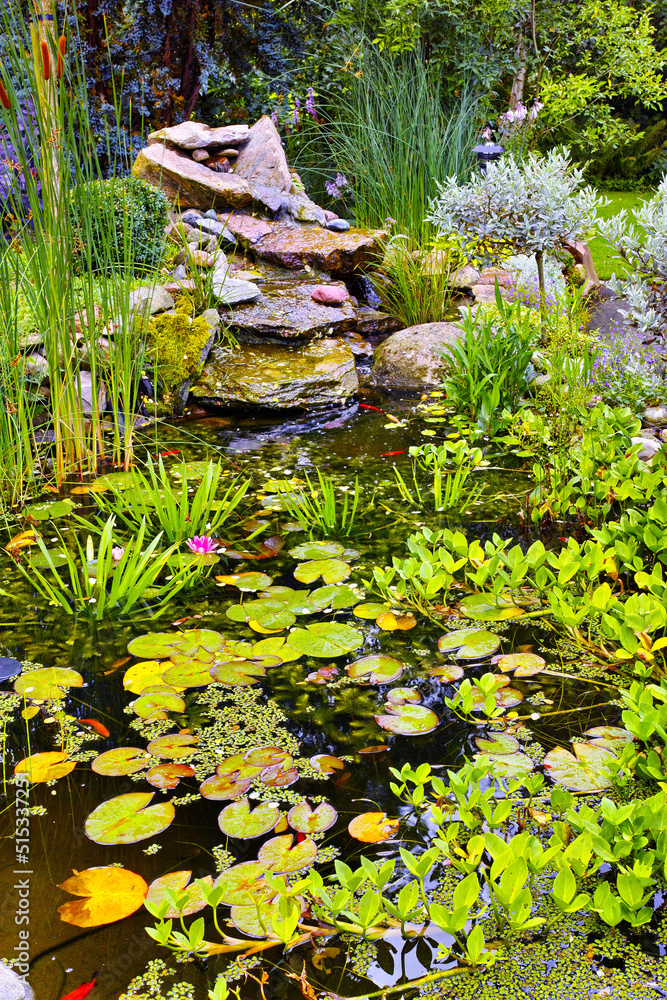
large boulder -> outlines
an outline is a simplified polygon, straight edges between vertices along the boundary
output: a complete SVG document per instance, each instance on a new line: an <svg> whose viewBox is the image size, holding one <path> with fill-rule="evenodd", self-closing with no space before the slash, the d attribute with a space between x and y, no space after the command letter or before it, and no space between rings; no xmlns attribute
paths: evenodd
<svg viewBox="0 0 667 1000"><path fill-rule="evenodd" d="M252 205L253 197L248 181L231 173L218 173L177 151L155 143L141 150L132 168L132 175L162 189L171 200L179 199L182 205L207 210L237 209Z"/></svg>
<svg viewBox="0 0 667 1000"><path fill-rule="evenodd" d="M349 274L366 269L376 263L380 254L380 241L388 237L385 231L354 229L344 233L337 233L315 227L307 228L284 224L274 226L273 231L254 242L251 248L255 256L281 267L289 269L301 269L306 265L334 274Z"/></svg>
<svg viewBox="0 0 667 1000"><path fill-rule="evenodd" d="M252 184L272 188L279 192L289 193L293 183L286 157L279 134L271 118L265 115L254 124L247 134L247 139L236 160L234 170L235 176L244 178Z"/></svg>
<svg viewBox="0 0 667 1000"><path fill-rule="evenodd" d="M229 321L231 333L246 340L254 340L260 338L309 340L317 337L342 333L356 327L356 311L343 282L332 284L341 294L343 301L338 305L327 305L313 300L312 294L319 285L315 281L289 277L285 279L274 277L261 285L261 299L255 304L236 307Z"/></svg>
<svg viewBox="0 0 667 1000"><path fill-rule="evenodd" d="M34 1000L34 993L28 982L2 962L0 962L0 1000Z"/></svg>
<svg viewBox="0 0 667 1000"><path fill-rule="evenodd" d="M290 348L280 344L240 344L234 347L219 345L215 347L198 383L191 392L191 398L200 405L216 409L237 406L248 406L272 409L304 408L342 403L358 390L358 380L353 353L346 342L332 339L322 339L301 347Z"/></svg>
<svg viewBox="0 0 667 1000"><path fill-rule="evenodd" d="M408 390L420 390L440 386L447 370L445 345L457 342L464 333L455 323L434 322L403 329L389 336L375 351L373 368L369 378L370 384L380 388Z"/></svg>

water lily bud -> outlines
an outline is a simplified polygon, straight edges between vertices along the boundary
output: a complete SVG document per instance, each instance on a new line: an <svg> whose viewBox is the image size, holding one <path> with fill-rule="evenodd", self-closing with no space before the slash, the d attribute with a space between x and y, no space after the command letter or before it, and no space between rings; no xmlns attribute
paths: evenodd
<svg viewBox="0 0 667 1000"><path fill-rule="evenodd" d="M65 35L61 35L58 41L58 51L56 71L58 78L62 78L64 71L64 59L67 43Z"/></svg>
<svg viewBox="0 0 667 1000"><path fill-rule="evenodd" d="M46 41L42 41L40 44L43 68L43 75L46 82L50 79L51 72L50 55Z"/></svg>
<svg viewBox="0 0 667 1000"><path fill-rule="evenodd" d="M4 86L1 80L0 82L0 102L5 109L10 109L11 103Z"/></svg>

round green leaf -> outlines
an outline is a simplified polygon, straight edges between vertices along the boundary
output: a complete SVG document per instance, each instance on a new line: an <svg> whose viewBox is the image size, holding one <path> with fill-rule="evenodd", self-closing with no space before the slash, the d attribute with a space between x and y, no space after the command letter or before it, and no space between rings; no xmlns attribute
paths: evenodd
<svg viewBox="0 0 667 1000"><path fill-rule="evenodd" d="M501 641L499 637L492 632L475 628L466 628L447 633L438 640L438 648L440 652L447 653L454 652L457 658L470 660L477 659L482 659L493 654L500 647Z"/></svg>
<svg viewBox="0 0 667 1000"><path fill-rule="evenodd" d="M287 662L291 662L300 658L301 654L292 649L288 646L284 637L276 636L272 636L256 642L251 646L251 655L254 657L260 657L268 655L274 655L280 658L283 663Z"/></svg>
<svg viewBox="0 0 667 1000"><path fill-rule="evenodd" d="M150 754L144 750L132 747L122 747L107 751L99 755L92 761L91 767L97 774L112 776L122 776L137 773L147 767L150 761Z"/></svg>
<svg viewBox="0 0 667 1000"><path fill-rule="evenodd" d="M534 762L530 757L520 751L515 753L499 754L492 755L487 753L493 765L493 769L496 774L505 777L511 777L530 772L534 769ZM481 755L475 755L475 761Z"/></svg>
<svg viewBox="0 0 667 1000"><path fill-rule="evenodd" d="M148 718L157 712L183 712L185 709L185 702L178 694L165 691L142 695L132 703L132 709L140 718Z"/></svg>
<svg viewBox="0 0 667 1000"><path fill-rule="evenodd" d="M344 553L345 548L342 544L332 541L322 541L318 542L309 542L303 543L289 550L289 555L299 560L318 560L338 557Z"/></svg>
<svg viewBox="0 0 667 1000"><path fill-rule="evenodd" d="M258 852L258 860L264 864L267 869L277 874L282 874L298 871L312 865L318 853L318 848L314 841L308 838L292 846L293 837L290 833L272 838L265 842Z"/></svg>
<svg viewBox="0 0 667 1000"><path fill-rule="evenodd" d="M545 755L544 768L553 780L574 791L589 792L598 792L610 787L611 783L607 764L616 757L611 751L603 747L584 744L573 744L573 754L561 747L557 747Z"/></svg>
<svg viewBox="0 0 667 1000"><path fill-rule="evenodd" d="M37 504L28 505L24 510L24 514L37 521L44 521L65 516L71 513L75 506L72 500L67 499L63 500L50 501Z"/></svg>
<svg viewBox="0 0 667 1000"><path fill-rule="evenodd" d="M460 603L461 610L466 617L481 621L499 621L523 616L523 610L512 602L500 597L496 599L494 595L484 594L475 594L465 597Z"/></svg>
<svg viewBox="0 0 667 1000"><path fill-rule="evenodd" d="M267 870L267 866L256 860L240 863L220 873L213 886L222 890L222 902L227 905L234 906L252 906L256 900L264 899L272 894L272 890L263 882L263 876Z"/></svg>
<svg viewBox="0 0 667 1000"><path fill-rule="evenodd" d="M336 809L330 804L326 802L319 803L314 811L308 803L304 801L290 808L287 817L288 823L295 831L307 834L323 832L331 828L337 820L338 816Z"/></svg>
<svg viewBox="0 0 667 1000"><path fill-rule="evenodd" d="M520 744L518 740L513 736L506 733L499 732L490 734L488 737L477 737L475 740L476 745L482 753L490 755L498 755L513 754L519 750Z"/></svg>
<svg viewBox="0 0 667 1000"><path fill-rule="evenodd" d="M68 668L58 667L48 667L27 671L20 675L14 683L14 689L16 693L29 700L42 701L54 699L59 700L65 697L66 689L70 687L80 687L84 684L82 675L76 671Z"/></svg>
<svg viewBox="0 0 667 1000"><path fill-rule="evenodd" d="M229 804L223 809L218 818L218 823L222 832L228 836L241 839L249 839L264 835L273 829L280 818L280 808L274 803L262 802L251 811L249 800L245 797Z"/></svg>
<svg viewBox="0 0 667 1000"><path fill-rule="evenodd" d="M255 592L263 590L271 586L272 578L264 573L255 571L238 574L232 574L224 576L215 576L217 582L233 586L243 592Z"/></svg>
<svg viewBox="0 0 667 1000"><path fill-rule="evenodd" d="M346 625L333 622L329 623L317 623L296 629L289 634L287 641L289 646L296 651L305 655L325 658L345 655L363 644L363 636L355 629Z"/></svg>
<svg viewBox="0 0 667 1000"><path fill-rule="evenodd" d="M495 703L498 708L506 709L514 707L523 701L523 695L517 690L506 686L495 692L493 696ZM472 689L472 698L473 702L472 711L483 711L486 697L481 690L476 687Z"/></svg>
<svg viewBox="0 0 667 1000"><path fill-rule="evenodd" d="M52 550L48 550L48 557L40 550L32 550L29 555L30 566L40 569L50 568L51 562L56 567L65 566L68 562L68 556L66 552L61 549L56 549Z"/></svg>
<svg viewBox="0 0 667 1000"><path fill-rule="evenodd" d="M87 818L84 829L87 837L96 843L104 845L116 845L133 843L156 836L168 828L175 816L175 809L171 802L163 802L150 806L155 793L144 793L136 792L118 796L102 803Z"/></svg>
<svg viewBox="0 0 667 1000"><path fill-rule="evenodd" d="M163 675L165 683L178 688L200 687L212 683L211 664L197 660L186 660L182 663L178 663L168 667Z"/></svg>
<svg viewBox="0 0 667 1000"><path fill-rule="evenodd" d="M230 913L230 918L232 923L237 930L251 938L264 939L273 939L277 937L273 927L273 919L276 915L280 920L278 903L267 900L251 906L232 906Z"/></svg>
<svg viewBox="0 0 667 1000"><path fill-rule="evenodd" d="M384 684L391 683L399 678L403 671L403 664L394 658L381 654L375 654L366 656L347 665L346 670L350 678L356 680L364 680L370 684Z"/></svg>
<svg viewBox="0 0 667 1000"><path fill-rule="evenodd" d="M304 562L299 564L294 571L294 577L301 582L309 584L321 577L325 584L332 584L343 581L349 577L352 571L350 564L338 559L331 558Z"/></svg>
<svg viewBox="0 0 667 1000"><path fill-rule="evenodd" d="M634 738L630 732L622 728L610 726L601 726L591 728L585 731L584 736L589 737L588 741L598 746L614 750L620 750L622 746L633 742Z"/></svg>
<svg viewBox="0 0 667 1000"><path fill-rule="evenodd" d="M392 705L402 705L409 703L418 704L422 699L420 692L416 688L402 687L396 687L387 692L386 698L388 703Z"/></svg>
<svg viewBox="0 0 667 1000"><path fill-rule="evenodd" d="M374 620L390 608L389 604L370 603L363 603L354 608L353 614L357 617L363 620Z"/></svg>
<svg viewBox="0 0 667 1000"><path fill-rule="evenodd" d="M447 664L432 670L428 676L444 683L451 683L462 678L464 674L463 668L457 665Z"/></svg>
<svg viewBox="0 0 667 1000"><path fill-rule="evenodd" d="M390 704L385 705L388 714L375 716L375 721L381 728L399 735L414 736L423 735L436 729L439 723L439 718L434 712L427 708L419 705L409 705L395 706Z"/></svg>
<svg viewBox="0 0 667 1000"><path fill-rule="evenodd" d="M212 679L227 686L242 686L251 685L257 682L259 678L265 676L265 667L261 664L254 660L239 658L220 663L216 663L210 671Z"/></svg>

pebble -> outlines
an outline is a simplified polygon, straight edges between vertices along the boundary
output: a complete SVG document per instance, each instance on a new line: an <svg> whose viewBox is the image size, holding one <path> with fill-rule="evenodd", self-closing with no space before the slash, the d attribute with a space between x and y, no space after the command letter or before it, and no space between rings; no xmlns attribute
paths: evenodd
<svg viewBox="0 0 667 1000"><path fill-rule="evenodd" d="M634 436L631 439L632 446L637 444L642 445L638 454L638 458L646 462L650 462L653 458L662 448L662 443L654 437Z"/></svg>
<svg viewBox="0 0 667 1000"><path fill-rule="evenodd" d="M216 220L217 222L218 217L216 212L214 209L210 209L205 212L203 217L209 219Z"/></svg>
<svg viewBox="0 0 667 1000"><path fill-rule="evenodd" d="M350 228L350 223L346 220L338 218L327 222L326 228L331 231L338 232L347 232Z"/></svg>
<svg viewBox="0 0 667 1000"><path fill-rule="evenodd" d="M649 406L644 410L643 417L644 422L650 425L663 425L667 424L667 406L663 405Z"/></svg>
<svg viewBox="0 0 667 1000"><path fill-rule="evenodd" d="M200 219L202 218L202 214L199 210L189 209L181 215L181 221L186 224L197 227Z"/></svg>
<svg viewBox="0 0 667 1000"><path fill-rule="evenodd" d="M203 162L209 158L209 154L208 150L204 149L195 149L192 154L192 158L197 162Z"/></svg>
<svg viewBox="0 0 667 1000"><path fill-rule="evenodd" d="M315 301L323 304L332 305L341 305L347 297L347 290L344 286L326 285L317 285L311 294L311 298Z"/></svg>

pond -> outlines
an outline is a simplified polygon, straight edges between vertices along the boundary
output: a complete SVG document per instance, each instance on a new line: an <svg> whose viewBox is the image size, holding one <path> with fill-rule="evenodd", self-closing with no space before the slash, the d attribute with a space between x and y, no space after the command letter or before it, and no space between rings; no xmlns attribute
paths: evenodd
<svg viewBox="0 0 667 1000"><path fill-rule="evenodd" d="M166 996L174 983L189 983L200 1000L223 970L243 1000L358 997L457 966L456 958L438 953L453 940L432 922L423 934L400 935L400 921L375 942L350 934L313 937L284 954L280 946L237 960L237 951L179 962L146 934L156 921L144 907L101 927L62 921L58 909L78 898L58 888L76 872L116 865L150 884L174 871L212 880L233 865L254 861L268 839L296 835L293 851L317 850L315 867L326 878L336 858L356 869L363 854L378 868L388 859L399 859L390 885L397 890L410 879L399 847L420 858L437 832L431 817L391 791L398 770L427 762L442 779L480 751L476 739L504 731L539 773L545 753L596 726L621 726L617 690L610 675L538 615L479 622L462 617L459 604L427 614L392 607L373 584L373 570L405 557L407 538L419 528L459 528L472 540L515 537L525 550L536 537L518 515L530 485L525 459L493 447L473 474L481 493L454 513L434 513L432 498L412 505L396 483L395 466L409 485L410 447L460 439L433 399L389 399L367 393L345 410L273 421L262 415L218 416L174 423L146 435L140 459L160 453L168 470L214 458L222 463L224 490L236 476L250 480L250 491L221 533L226 549L253 554L253 560L221 555L208 581L177 594L156 620L75 618L43 603L36 613L33 588L8 558L0 582L1 655L22 661L24 679L35 664L75 671L60 699L13 697L13 678L2 681L4 805L0 829L3 841L1 957L12 958L29 927L29 980L39 1000L57 1000L98 975L91 1000L115 1000L158 957L173 971L161 979L157 968L133 996ZM663 933L657 922L637 932L614 930L583 909L548 932L510 937L493 969L429 982L408 995L562 998L667 996ZM489 654L463 656L437 648L443 634L471 626L499 637L491 652L537 654L545 669L512 678L504 714L495 720L448 707L462 675L479 678L489 670ZM302 491L319 473L331 477L338 500L359 498L350 534L308 533L281 503L281 490ZM27 756L60 751L75 768L62 776L27 784L31 809L27 854L14 861L14 766ZM125 843L113 839L119 814L88 819L107 799L145 793L137 809L171 802L147 825L140 839L130 832ZM86 531L75 518L95 518L98 501L72 483L73 514L36 525L49 547L71 528L85 542ZM251 809L262 805L269 825L251 839L225 835L217 818L247 794ZM549 777L510 829L540 833L549 822ZM333 585L345 600L324 599L281 620L280 598ZM435 900L452 901L451 865L442 858L426 874L426 890ZM320 824L291 812L291 826L278 816L306 801L333 805ZM210 633L224 634L222 684L191 675L222 656ZM151 767L163 770L146 783L145 746L168 733L182 736L161 755L153 743ZM102 753L124 747L137 749L112 767L90 766ZM222 904L217 915L225 934L244 937L245 917L228 927L229 907ZM20 885L29 887L29 923L17 924ZM371 843L351 835L347 826L364 813ZM265 573L248 581L249 591L212 577ZM206 941L220 941L209 908L203 910ZM130 706L141 693L159 700L138 716ZM232 810L220 824L238 832L248 820ZM166 703L162 672L172 664L187 672L173 675ZM250 676L230 680L229 662L250 665ZM269 609L242 611L268 589ZM97 908L123 906L108 888ZM206 629L178 648L174 636ZM319 647L307 628L323 622ZM345 669L365 656L375 659L350 672ZM177 788L159 788L176 772ZM546 547L561 547L562 539L546 537ZM308 864L272 868L293 873ZM170 637L134 642L156 632ZM436 672L449 663L460 670Z"/></svg>

